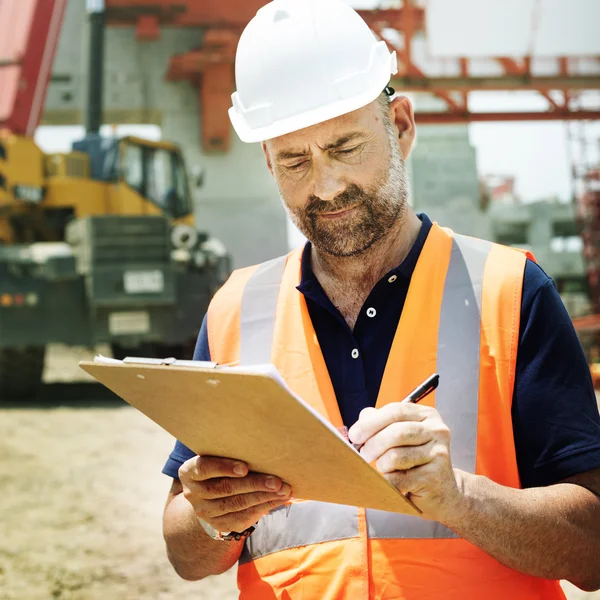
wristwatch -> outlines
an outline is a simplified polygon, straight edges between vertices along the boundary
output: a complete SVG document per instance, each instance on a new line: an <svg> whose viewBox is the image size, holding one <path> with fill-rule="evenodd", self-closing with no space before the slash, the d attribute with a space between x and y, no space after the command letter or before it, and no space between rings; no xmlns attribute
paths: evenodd
<svg viewBox="0 0 600 600"><path fill-rule="evenodd" d="M256 526L252 526L241 532L223 532L217 530L203 520L198 518L200 524L209 537L215 540L228 542L231 541L239 541L244 540L252 534L256 528Z"/></svg>

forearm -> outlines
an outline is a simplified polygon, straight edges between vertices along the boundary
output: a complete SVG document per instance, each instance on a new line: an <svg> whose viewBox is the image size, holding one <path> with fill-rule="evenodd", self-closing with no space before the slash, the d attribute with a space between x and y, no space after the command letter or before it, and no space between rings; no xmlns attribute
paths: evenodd
<svg viewBox="0 0 600 600"><path fill-rule="evenodd" d="M187 580L198 580L208 576L223 573L233 566L238 559L243 547L243 542L225 542L213 540L204 531L200 525L189 502L179 494L170 501L165 510L163 522L163 530L169 560L180 577Z"/></svg>
<svg viewBox="0 0 600 600"><path fill-rule="evenodd" d="M600 554L600 501L593 493L578 485L564 483L544 488L521 490L501 486L484 477L460 473L461 483L465 500L461 509L446 519L446 524L463 538L477 546L504 564L520 572L538 577L550 579L566 579L583 589L591 590L600 587L598 558Z"/></svg>

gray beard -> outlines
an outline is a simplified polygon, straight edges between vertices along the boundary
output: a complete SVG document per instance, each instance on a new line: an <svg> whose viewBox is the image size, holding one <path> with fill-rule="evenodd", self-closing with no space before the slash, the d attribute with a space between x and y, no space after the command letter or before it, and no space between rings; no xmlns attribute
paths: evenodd
<svg viewBox="0 0 600 600"><path fill-rule="evenodd" d="M366 251L383 238L406 213L408 204L409 186L405 165L392 132L389 130L390 146L390 168L383 184L372 190L364 190L353 184L333 201L325 203L317 198L306 208L295 212L288 209L288 214L296 226L311 243L320 251L334 257L349 257L356 256ZM332 223L325 225L319 214L326 211L330 212L337 211L358 203L356 214L345 218L342 223ZM282 201L287 210L287 206L282 196Z"/></svg>

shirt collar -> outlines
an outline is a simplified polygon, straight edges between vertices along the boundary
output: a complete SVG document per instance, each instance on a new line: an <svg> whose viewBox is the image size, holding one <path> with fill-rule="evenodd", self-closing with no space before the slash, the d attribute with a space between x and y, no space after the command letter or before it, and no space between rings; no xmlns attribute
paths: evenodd
<svg viewBox="0 0 600 600"><path fill-rule="evenodd" d="M393 275L401 276L410 280L428 235L433 224L426 214L422 213L417 215L422 222L422 225L416 240L408 254L400 265L391 270L385 277L388 278ZM301 293L306 294L321 287L312 269L311 262L311 243L307 242L303 251L301 265L301 280L300 284L297 288Z"/></svg>

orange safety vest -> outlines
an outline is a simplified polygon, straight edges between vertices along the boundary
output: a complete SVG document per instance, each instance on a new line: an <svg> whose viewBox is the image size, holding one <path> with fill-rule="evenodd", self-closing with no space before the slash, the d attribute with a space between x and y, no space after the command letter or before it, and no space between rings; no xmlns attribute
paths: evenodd
<svg viewBox="0 0 600 600"><path fill-rule="evenodd" d="M519 251L450 232L434 223L417 262L381 384L377 407L400 400L434 371L440 374L440 388L423 403L436 407L451 432L451 455L455 468L483 475L505 486L520 487L513 436L511 409L519 331L522 286L526 255ZM311 501L299 501L273 511L263 518L246 544L239 563L238 580L241 600L505 600L565 599L558 582L524 575L502 564L443 525L414 516ZM296 289L300 281L301 249L257 267L237 270L211 303L208 314L208 334L211 359L222 364L275 364L290 388L339 428L343 425L336 398L303 295Z"/></svg>

